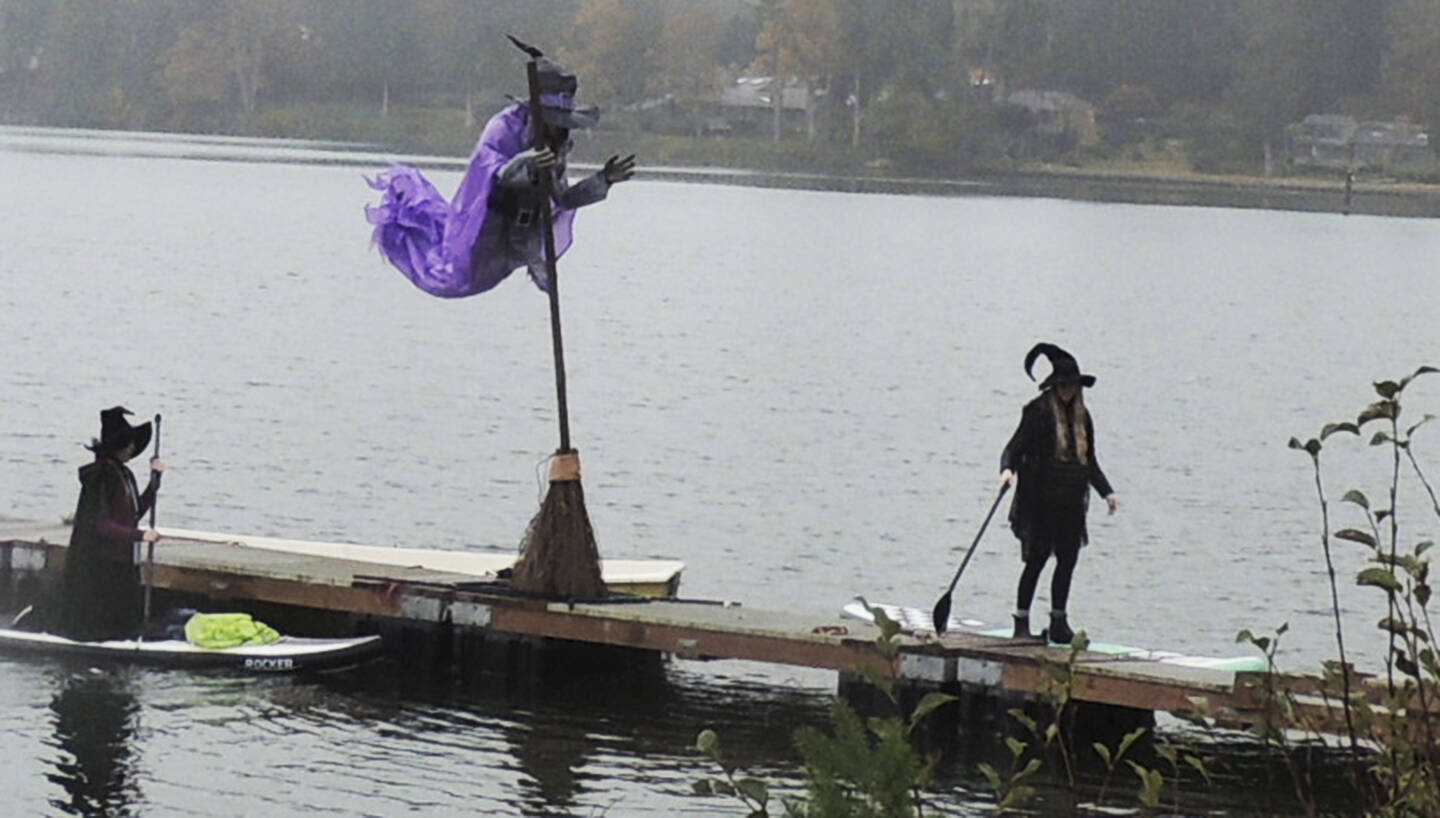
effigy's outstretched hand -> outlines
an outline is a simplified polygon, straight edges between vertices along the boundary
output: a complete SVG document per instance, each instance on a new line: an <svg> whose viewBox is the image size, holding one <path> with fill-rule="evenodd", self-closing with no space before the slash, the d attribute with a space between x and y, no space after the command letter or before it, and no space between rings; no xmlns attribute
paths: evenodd
<svg viewBox="0 0 1440 818"><path fill-rule="evenodd" d="M635 156L631 154L623 158L612 156L605 163L603 172L606 183L612 185L632 178L635 167Z"/></svg>

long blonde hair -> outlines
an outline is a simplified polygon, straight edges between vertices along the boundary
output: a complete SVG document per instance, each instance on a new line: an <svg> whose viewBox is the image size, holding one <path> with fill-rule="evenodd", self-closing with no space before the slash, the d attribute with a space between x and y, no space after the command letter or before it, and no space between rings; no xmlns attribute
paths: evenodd
<svg viewBox="0 0 1440 818"><path fill-rule="evenodd" d="M1075 396L1068 405L1060 398L1057 389L1051 389L1051 404L1056 432L1056 459L1062 461L1073 460L1081 464L1088 464L1090 459L1090 442L1088 436L1088 413L1083 400L1083 388L1077 385ZM1073 435L1073 450L1070 442Z"/></svg>

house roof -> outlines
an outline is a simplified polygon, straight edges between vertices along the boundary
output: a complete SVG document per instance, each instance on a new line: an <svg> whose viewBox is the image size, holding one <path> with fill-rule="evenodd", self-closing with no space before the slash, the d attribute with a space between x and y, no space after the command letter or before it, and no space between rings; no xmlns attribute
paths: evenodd
<svg viewBox="0 0 1440 818"><path fill-rule="evenodd" d="M1369 144L1389 146L1422 147L1428 146L1428 135L1417 126L1407 122L1377 122L1367 121L1359 124L1354 136L1354 141L1358 144Z"/></svg>
<svg viewBox="0 0 1440 818"><path fill-rule="evenodd" d="M1298 126L1300 131L1310 138L1319 141L1331 141L1339 143L1349 142L1355 135L1358 125L1357 121L1352 117L1344 115L1326 114L1312 114L1306 116Z"/></svg>
<svg viewBox="0 0 1440 818"><path fill-rule="evenodd" d="M770 108L773 102L772 91L773 77L745 77L741 76L721 93L721 102L722 106L749 108ZM783 87L782 107L786 109L802 110L806 108L806 87L794 84Z"/></svg>
<svg viewBox="0 0 1440 818"><path fill-rule="evenodd" d="M1031 89L1023 89L1011 93L1006 101L1024 107L1032 111L1058 111L1086 113L1094 111L1094 106L1085 100L1067 92L1059 91Z"/></svg>

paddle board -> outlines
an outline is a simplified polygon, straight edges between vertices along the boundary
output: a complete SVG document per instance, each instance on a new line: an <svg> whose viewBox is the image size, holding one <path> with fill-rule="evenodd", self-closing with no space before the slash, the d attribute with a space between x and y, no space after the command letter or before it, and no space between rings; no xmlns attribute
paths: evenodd
<svg viewBox="0 0 1440 818"><path fill-rule="evenodd" d="M0 653L11 653L82 657L93 660L135 663L187 669L226 668L262 673L290 673L340 667L355 664L377 653L382 645L380 636L327 639L285 636L274 643L214 650L197 647L183 640L169 639L149 641L121 640L82 642L51 634L0 628Z"/></svg>
<svg viewBox="0 0 1440 818"><path fill-rule="evenodd" d="M1092 640L1087 648L1090 652L1111 655L1119 658L1152 661L1180 666L1239 672L1264 672L1267 668L1264 657L1214 657L1185 655L1179 652L1141 648L1114 643ZM874 619L869 609L879 609L889 618L899 624L902 632L914 634L934 634L931 612L911 607L880 603L867 603L863 598L857 597L842 608L842 616L873 623ZM998 639L1015 644L1012 639L1013 627L991 627L981 620L952 616L946 626L947 632L964 632ZM1067 647L1052 643L1052 647Z"/></svg>

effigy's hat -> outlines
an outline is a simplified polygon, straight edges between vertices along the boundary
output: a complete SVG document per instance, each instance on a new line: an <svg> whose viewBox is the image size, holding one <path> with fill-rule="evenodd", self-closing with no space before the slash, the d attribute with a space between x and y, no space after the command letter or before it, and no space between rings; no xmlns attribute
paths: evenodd
<svg viewBox="0 0 1440 818"><path fill-rule="evenodd" d="M581 129L593 127L598 124L600 116L598 106L578 106L574 97L578 87L578 81L575 76L556 61L544 56L537 59L537 71L540 87L542 116L548 125L570 129Z"/></svg>
<svg viewBox="0 0 1440 818"><path fill-rule="evenodd" d="M1077 362L1073 355L1058 346L1044 342L1039 342L1025 356L1024 367L1028 376L1033 380L1032 367L1037 358L1043 354L1048 358L1052 366L1052 371L1046 379L1039 383L1038 388L1042 391L1052 386L1068 383L1078 383L1084 387L1092 387L1096 381L1095 376L1081 373Z"/></svg>
<svg viewBox="0 0 1440 818"><path fill-rule="evenodd" d="M92 451L114 455L133 443L132 457L142 451L147 447L152 435L152 424L148 421L137 426L131 426L124 416L134 414L120 405L100 411L101 425L101 434L98 441L93 441L89 447Z"/></svg>
<svg viewBox="0 0 1440 818"><path fill-rule="evenodd" d="M541 115L545 122L551 126L569 129L583 129L592 127L599 123L600 113L597 106L578 106L574 97L578 89L578 78L557 61L544 55L540 50L511 36L511 41L535 60L541 105ZM512 97L520 102L526 101Z"/></svg>

